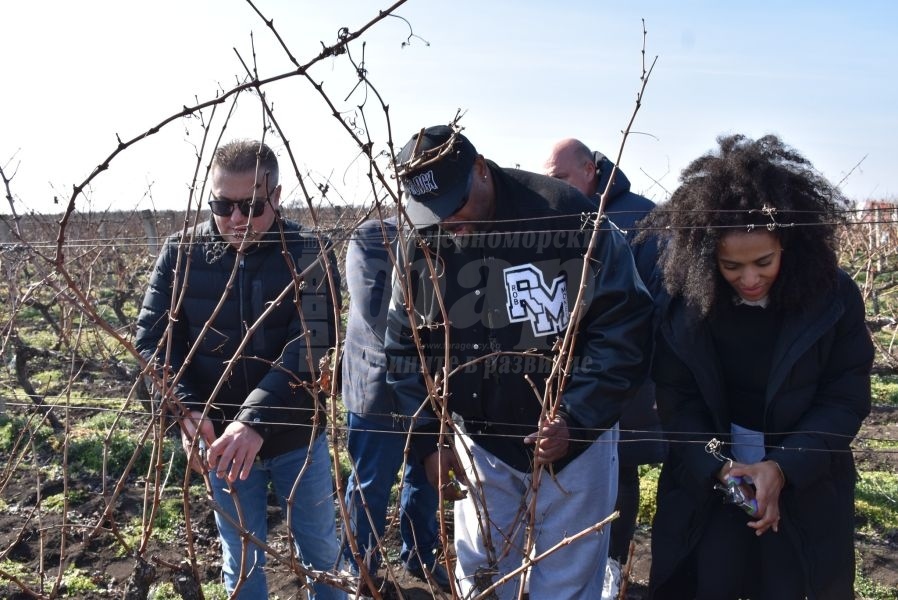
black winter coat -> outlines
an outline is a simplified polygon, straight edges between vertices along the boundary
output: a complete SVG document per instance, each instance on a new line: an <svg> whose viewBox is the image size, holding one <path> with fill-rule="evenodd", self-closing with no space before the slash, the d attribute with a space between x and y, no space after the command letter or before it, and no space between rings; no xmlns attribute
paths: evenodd
<svg viewBox="0 0 898 600"><path fill-rule="evenodd" d="M390 364L388 378L404 414L415 414L427 397L412 326L420 337L427 367L432 375L448 366L449 409L464 418L466 430L478 444L520 472L531 470L532 450L522 439L537 429L541 408L538 394L544 393L556 342L564 336L578 291L591 228L583 217L596 209L592 202L572 187L558 180L517 170L503 169L488 161L496 191L495 226L488 232L453 239L436 228L425 232L439 273L440 295L435 292L419 247L413 246L409 270L398 274L388 318L387 353ZM587 429L571 435L593 439L619 420L621 408L647 376L646 350L650 333L652 300L637 274L631 252L622 235L605 227L591 257L575 349L575 361L562 398L562 409L570 425ZM413 438L419 458L437 449L424 435ZM405 282L410 284L416 322L410 324L405 305ZM445 306L448 323L443 318L440 306Z"/></svg>
<svg viewBox="0 0 898 600"><path fill-rule="evenodd" d="M309 384L319 378L319 361L336 344L335 311L318 239L296 223L278 218L270 231L241 257L218 234L211 220L196 227L195 237L181 244L181 233L169 236L156 262L137 322L136 346L145 359L161 366L168 355L167 381L177 378L174 394L187 409L202 411L208 399L217 436L221 434L229 421L238 420L252 426L265 440L258 456L266 459L310 444L313 423L323 428L326 414ZM171 345L165 335L173 295L178 309L171 321ZM328 253L334 290L339 294L338 272L332 254ZM249 332L251 336L244 349L239 347Z"/></svg>
<svg viewBox="0 0 898 600"><path fill-rule="evenodd" d="M846 273L840 272L836 290L812 299L800 313L787 315L772 354L770 377L766 389L764 427L766 458L779 463L787 480L780 497L781 516L802 564L809 599L853 599L854 561L854 492L856 473L850 444L870 409L870 374L874 349L865 322L865 308L858 288ZM720 494L712 489L722 463L705 451L704 445L713 437L729 442L730 419L720 368L706 322L679 300L670 301L662 318L653 365L659 414L671 445L661 473L652 536L651 592L654 598L688 598L690 581L685 565L703 532L710 506L721 503ZM792 570L800 566L783 564L783 570Z"/></svg>

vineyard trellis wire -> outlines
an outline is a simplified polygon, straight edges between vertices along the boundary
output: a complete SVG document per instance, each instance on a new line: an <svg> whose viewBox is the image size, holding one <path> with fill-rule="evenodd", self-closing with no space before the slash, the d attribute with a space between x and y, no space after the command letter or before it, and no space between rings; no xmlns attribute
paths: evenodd
<svg viewBox="0 0 898 600"><path fill-rule="evenodd" d="M0 566L0 577L37 597L58 597L70 556L68 545L99 540L122 547L141 567L153 562L150 551L162 502L171 494L167 483L180 479L168 435L172 424L152 409L144 371L133 348L134 320L161 236L182 229L200 218L201 194L192 196L188 211L93 213L74 209L92 179L113 166L115 157L146 137L142 135L120 144L75 191L63 215L14 214L0 223L0 263L3 269L2 297L4 370L0 382L0 412L16 417L16 427L0 477L0 500L14 479L34 479L35 495L17 531L5 533L0 543L0 560L14 555L20 541L34 531L33 524L48 518L43 500L59 481L66 499L77 431L88 422L102 431L96 442L103 448L97 494L102 500L99 517L83 520L75 506L65 501L59 520L50 527L60 530L57 565L49 557L36 584ZM393 148L387 106L368 79L367 71L354 61L351 44L403 3L398 2L357 31L342 31L337 42L304 65L293 59L297 70L261 80L249 66L243 84L162 121L147 133L192 114L203 115L202 128L211 138L226 133L228 120L213 128L218 108L239 94L252 94L264 110L264 131L281 138L301 184L301 199L284 213L336 241L339 255L357 224L369 216L393 211L399 192L386 167ZM281 131L263 91L282 79L299 77L320 92L324 108L338 120L370 163L369 182L376 201L373 206L345 206L333 202L331 184L300 173L286 132ZM841 235L842 264L860 284L870 308L869 323L878 347L878 368L887 373L898 368L895 290L898 285L898 207L884 201L856 208ZM364 104L349 113L337 106L308 73L316 61L341 56L347 58L387 122L385 141L373 138ZM119 498L135 482L142 486L145 502L137 537L127 533L128 524L117 520ZM155 564L202 581L197 555L189 532L179 556L187 560L187 567L162 559ZM138 442L122 464L114 455L121 450L119 435L127 430L138 435ZM349 588L352 583L337 570L333 573L310 573ZM341 455L341 419L333 419L334 455ZM40 462L48 448L55 450L61 473ZM10 206L14 207L14 177L4 171L3 180ZM190 506L199 501L185 492L182 498L189 531ZM297 564L284 550L269 546L271 553L287 564ZM195 168L201 174L208 153L200 151ZM133 594L140 594L139 578L133 578ZM331 394L331 407L337 411L337 397ZM262 18L276 36L273 23ZM295 573L310 574L298 565ZM882 441L858 439L861 444Z"/></svg>

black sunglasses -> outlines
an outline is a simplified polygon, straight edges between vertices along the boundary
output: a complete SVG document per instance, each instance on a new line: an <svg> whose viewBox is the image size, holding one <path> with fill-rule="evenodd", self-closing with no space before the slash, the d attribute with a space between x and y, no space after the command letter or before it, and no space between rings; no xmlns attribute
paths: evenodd
<svg viewBox="0 0 898 600"><path fill-rule="evenodd" d="M251 198L239 200L222 200L211 194L211 199L207 202L212 213L218 216L227 217L231 216L235 208L239 208L241 214L245 217L257 217L263 214L268 201L268 197L257 196L255 199Z"/></svg>

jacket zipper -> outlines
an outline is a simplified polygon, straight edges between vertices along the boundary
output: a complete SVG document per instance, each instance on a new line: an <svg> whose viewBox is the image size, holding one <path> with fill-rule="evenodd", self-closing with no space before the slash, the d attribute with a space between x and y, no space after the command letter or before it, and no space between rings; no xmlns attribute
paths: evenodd
<svg viewBox="0 0 898 600"><path fill-rule="evenodd" d="M244 300L245 296L245 257L241 255L239 258L238 283L239 310L241 339L246 336L247 332L245 313L245 304ZM249 377L245 360L241 360L241 366L243 370L245 393L248 396L250 392L247 385Z"/></svg>

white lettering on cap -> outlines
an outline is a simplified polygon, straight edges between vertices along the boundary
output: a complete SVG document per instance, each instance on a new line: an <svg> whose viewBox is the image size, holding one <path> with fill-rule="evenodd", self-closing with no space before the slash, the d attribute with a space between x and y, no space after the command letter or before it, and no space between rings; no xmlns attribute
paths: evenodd
<svg viewBox="0 0 898 600"><path fill-rule="evenodd" d="M433 170L429 170L407 179L406 182L407 191L413 196L421 196L434 191L438 190L438 185L435 183Z"/></svg>

